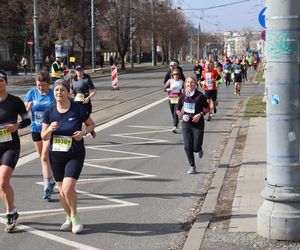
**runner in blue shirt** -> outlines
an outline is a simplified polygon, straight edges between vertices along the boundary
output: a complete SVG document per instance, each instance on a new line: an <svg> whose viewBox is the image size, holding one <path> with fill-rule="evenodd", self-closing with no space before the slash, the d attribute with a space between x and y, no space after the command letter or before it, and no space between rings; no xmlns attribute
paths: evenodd
<svg viewBox="0 0 300 250"><path fill-rule="evenodd" d="M36 150L40 157L41 161L42 171L44 182L43 194L42 198L50 200L53 190L55 183L52 172L50 166L48 151L49 143L48 141L43 141L41 137L42 124L44 116L45 111L54 101L54 97L53 90L50 88L51 80L50 76L48 72L43 70L37 73L36 79L36 87L35 87L28 91L25 97L25 104L27 111L31 111L32 122L31 123L31 129L32 139L34 143Z"/></svg>
<svg viewBox="0 0 300 250"><path fill-rule="evenodd" d="M41 135L44 140L50 140L49 154L52 171L59 190L61 203L67 215L66 221L61 225L60 230L64 231L68 231L72 230L73 233L80 233L83 228L77 213L77 194L75 190L75 186L82 170L85 156L85 150L83 137L94 130L95 126L94 122L90 117L90 115L84 107L78 103L71 101L69 97L70 87L68 83L65 80L61 79L55 82L54 87L55 105L52 105L45 113L44 120L42 126L42 131ZM84 130L82 128L82 122L86 126Z"/></svg>

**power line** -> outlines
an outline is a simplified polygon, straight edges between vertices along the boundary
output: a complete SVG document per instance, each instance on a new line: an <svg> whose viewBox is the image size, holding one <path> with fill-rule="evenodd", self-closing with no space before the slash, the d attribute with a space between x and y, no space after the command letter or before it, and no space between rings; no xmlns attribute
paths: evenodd
<svg viewBox="0 0 300 250"><path fill-rule="evenodd" d="M245 2L254 1L252 0L244 0L242 1L234 2L226 4L225 4L214 6L209 7L205 8L195 8L187 9L183 9L179 7L178 8L178 9L185 10L189 11L189 10L193 11L194 10L198 10L203 11L211 9L219 8L228 6L237 4Z"/></svg>

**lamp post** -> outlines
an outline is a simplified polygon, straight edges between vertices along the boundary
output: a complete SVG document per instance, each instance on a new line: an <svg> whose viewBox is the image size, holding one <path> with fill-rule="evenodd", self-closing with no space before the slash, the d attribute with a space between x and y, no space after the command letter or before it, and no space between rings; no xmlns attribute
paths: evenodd
<svg viewBox="0 0 300 250"><path fill-rule="evenodd" d="M96 60L95 56L96 58L95 47L95 20L94 16L95 18L94 11L94 0L91 0L91 52L92 68L95 69L96 67Z"/></svg>
<svg viewBox="0 0 300 250"><path fill-rule="evenodd" d="M39 22L38 15L37 0L34 0L34 5L33 3L34 11L33 15L34 33L34 54L35 70L36 74L39 70L40 72L41 64L40 52L39 37Z"/></svg>

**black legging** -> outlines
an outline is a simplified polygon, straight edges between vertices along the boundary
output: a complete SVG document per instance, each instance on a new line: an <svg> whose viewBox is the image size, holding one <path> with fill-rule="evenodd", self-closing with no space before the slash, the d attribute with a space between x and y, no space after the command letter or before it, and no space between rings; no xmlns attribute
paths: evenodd
<svg viewBox="0 0 300 250"><path fill-rule="evenodd" d="M171 104L170 100L169 103L170 110L173 118L173 123L174 127L177 127L178 125L179 119L177 114L176 113L176 108L177 104Z"/></svg>
<svg viewBox="0 0 300 250"><path fill-rule="evenodd" d="M202 149L203 140L204 132L204 120L202 117L199 122L196 124L192 124L184 122L182 122L182 129L184 144L185 153L186 153L188 159L189 165L195 167L194 151L195 152L200 152Z"/></svg>

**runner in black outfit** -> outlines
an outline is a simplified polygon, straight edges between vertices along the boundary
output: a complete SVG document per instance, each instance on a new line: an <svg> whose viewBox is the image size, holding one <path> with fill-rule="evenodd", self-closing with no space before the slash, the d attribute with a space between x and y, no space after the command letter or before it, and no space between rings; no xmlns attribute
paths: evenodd
<svg viewBox="0 0 300 250"><path fill-rule="evenodd" d="M7 84L7 77L6 72L0 71L0 190L1 198L3 199L6 210L6 214L7 220L5 224L5 231L10 232L14 231L16 227L16 221L18 217L17 211L14 205L14 192L10 183L10 178L19 158L20 150L20 142L17 130L30 125L30 119L23 102L19 97L8 94L6 86ZM17 122L19 115L22 119L22 122Z"/></svg>

